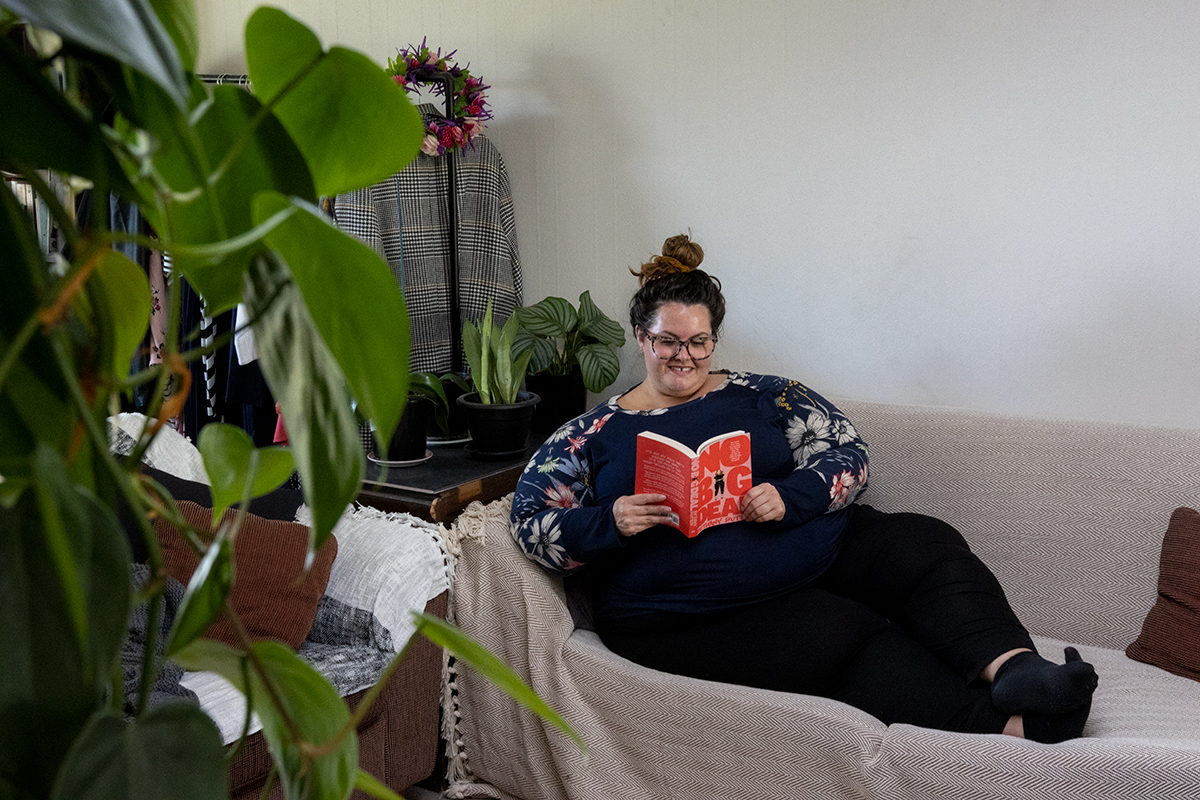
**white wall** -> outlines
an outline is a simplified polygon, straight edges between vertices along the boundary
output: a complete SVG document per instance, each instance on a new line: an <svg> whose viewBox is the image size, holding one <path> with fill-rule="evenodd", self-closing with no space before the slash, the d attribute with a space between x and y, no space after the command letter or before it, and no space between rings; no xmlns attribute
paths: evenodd
<svg viewBox="0 0 1200 800"><path fill-rule="evenodd" d="M1184 0L1136 3L1117 0L806 0L509 0L292 0L280 4L314 28L327 44L348 44L380 61L426 36L487 80L496 117L487 132L504 153L515 188L528 303L552 293L574 298L585 288L620 321L636 282L625 270L657 251L664 237L689 228L708 253L704 266L724 280L730 311L715 365L796 376L826 394L1083 418L1200 426L1200 314L1200 4ZM201 71L244 71L240 29L255 3L243 0L197 2L202 28ZM627 345L620 389L641 379L638 352Z"/></svg>

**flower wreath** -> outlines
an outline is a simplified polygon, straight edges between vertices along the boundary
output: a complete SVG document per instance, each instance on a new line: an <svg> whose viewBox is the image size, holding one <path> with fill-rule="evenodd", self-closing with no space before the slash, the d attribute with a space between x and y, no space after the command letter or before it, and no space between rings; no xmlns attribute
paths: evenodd
<svg viewBox="0 0 1200 800"><path fill-rule="evenodd" d="M432 156L465 148L483 128L482 121L492 118L483 92L489 88L467 70L448 60L458 51L453 51L443 56L440 50L432 51L423 39L420 47L410 46L399 51L396 58L388 60L387 71L399 85L409 92L419 91L413 84L428 82L433 76L450 75L453 80L453 116L449 118L442 116L432 118L427 127L427 133L421 145L421 151ZM444 95L446 88L440 80L432 83L434 92Z"/></svg>

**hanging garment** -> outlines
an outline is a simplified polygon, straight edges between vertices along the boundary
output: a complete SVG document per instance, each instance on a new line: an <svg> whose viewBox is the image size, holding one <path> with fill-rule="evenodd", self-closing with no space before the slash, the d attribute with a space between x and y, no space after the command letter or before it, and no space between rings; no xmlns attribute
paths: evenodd
<svg viewBox="0 0 1200 800"><path fill-rule="evenodd" d="M420 153L404 170L370 187L338 195L335 206L338 226L368 244L388 263L405 296L412 338L410 361L411 370L445 372L456 368L453 350L463 319L482 320L489 298L496 318L503 322L522 301L522 282L512 193L502 155L490 140L479 134L471 147L454 155L458 218L459 260L457 278L460 319L452 319L452 287L449 280L450 248L447 159ZM459 357L457 369L465 369L465 361Z"/></svg>

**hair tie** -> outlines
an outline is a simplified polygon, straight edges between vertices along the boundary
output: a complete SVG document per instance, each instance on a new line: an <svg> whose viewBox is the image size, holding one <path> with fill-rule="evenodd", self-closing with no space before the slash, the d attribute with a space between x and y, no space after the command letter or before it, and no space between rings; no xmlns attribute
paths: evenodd
<svg viewBox="0 0 1200 800"><path fill-rule="evenodd" d="M655 256L654 261L659 264L665 266L673 266L677 272L687 272L691 271L691 267L670 256Z"/></svg>

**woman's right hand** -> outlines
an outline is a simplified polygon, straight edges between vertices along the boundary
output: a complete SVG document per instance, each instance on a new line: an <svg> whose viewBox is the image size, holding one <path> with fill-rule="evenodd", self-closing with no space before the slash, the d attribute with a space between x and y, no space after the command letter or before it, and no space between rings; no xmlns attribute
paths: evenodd
<svg viewBox="0 0 1200 800"><path fill-rule="evenodd" d="M670 507L662 504L667 496L661 494L638 494L619 497L613 504L612 512L619 534L623 536L632 536L652 526L669 522Z"/></svg>

